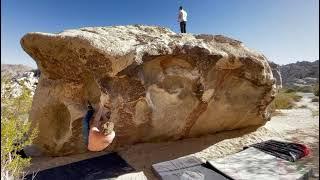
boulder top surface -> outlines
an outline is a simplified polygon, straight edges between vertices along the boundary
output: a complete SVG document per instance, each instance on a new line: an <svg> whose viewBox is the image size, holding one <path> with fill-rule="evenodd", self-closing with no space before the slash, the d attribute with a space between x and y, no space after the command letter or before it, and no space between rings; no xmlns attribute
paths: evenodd
<svg viewBox="0 0 320 180"><path fill-rule="evenodd" d="M77 71L82 65L95 65L97 71L99 66L105 69L107 63L110 67L107 72L107 75L112 77L130 65L137 65L142 64L146 57L151 56L187 54L193 49L201 49L201 53L220 56L224 59L243 58L262 59L266 59L262 54L255 51L244 46L242 42L227 37L222 35L217 35L199 34L195 35L187 33L185 34L178 34L166 28L156 26L134 25L126 26L90 27L75 29L70 29L56 34L37 32L27 33L21 40L21 44L23 48L36 62L40 69L46 74L53 67L49 65L69 65L68 67L78 66L69 70L73 69ZM104 65L94 62L96 61L105 61ZM228 68L234 68L232 64ZM68 70L64 72L68 75Z"/></svg>

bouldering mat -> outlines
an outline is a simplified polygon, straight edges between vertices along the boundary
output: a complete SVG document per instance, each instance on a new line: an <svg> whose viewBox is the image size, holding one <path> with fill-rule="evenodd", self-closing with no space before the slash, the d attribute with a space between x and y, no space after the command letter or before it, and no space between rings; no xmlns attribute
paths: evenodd
<svg viewBox="0 0 320 180"><path fill-rule="evenodd" d="M199 159L195 157L191 156L186 156L188 157L183 157L176 159L168 161L162 162L152 165L152 168L154 172L160 179L165 180L227 180L227 178L226 178L220 174L210 169L205 167L205 163L204 163Z"/></svg>
<svg viewBox="0 0 320 180"><path fill-rule="evenodd" d="M223 158L207 161L207 163L226 175L227 176L233 179L249 180L256 179L262 180L285 179L295 180L296 179L308 179L312 173L312 169L306 167L300 164L284 160L271 155L252 147L246 149L235 154L230 155Z"/></svg>
<svg viewBox="0 0 320 180"><path fill-rule="evenodd" d="M108 179L112 179L126 173L130 173L136 170L133 168L124 160L116 153L111 153L105 155L89 159L84 160L77 162L53 168L44 170L37 173L34 180L52 180L56 179L63 180L85 180ZM26 176L26 180L32 180L32 173Z"/></svg>

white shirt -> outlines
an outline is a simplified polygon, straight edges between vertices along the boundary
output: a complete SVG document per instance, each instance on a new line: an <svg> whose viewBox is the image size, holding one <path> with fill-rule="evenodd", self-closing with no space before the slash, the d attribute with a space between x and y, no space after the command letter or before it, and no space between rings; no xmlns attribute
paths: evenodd
<svg viewBox="0 0 320 180"><path fill-rule="evenodd" d="M179 11L179 15L178 18L179 22L187 21L187 12L182 9L182 10Z"/></svg>

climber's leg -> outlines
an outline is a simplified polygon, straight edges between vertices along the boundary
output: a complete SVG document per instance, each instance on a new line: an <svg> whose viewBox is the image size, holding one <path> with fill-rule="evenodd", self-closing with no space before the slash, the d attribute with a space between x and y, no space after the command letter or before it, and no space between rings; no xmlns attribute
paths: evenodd
<svg viewBox="0 0 320 180"><path fill-rule="evenodd" d="M83 120L82 121L82 128L83 138L86 145L88 144L89 129L90 121L94 113L94 110L90 104L88 107L88 110Z"/></svg>
<svg viewBox="0 0 320 180"><path fill-rule="evenodd" d="M184 31L183 26L183 22L180 22L180 30L182 34Z"/></svg>

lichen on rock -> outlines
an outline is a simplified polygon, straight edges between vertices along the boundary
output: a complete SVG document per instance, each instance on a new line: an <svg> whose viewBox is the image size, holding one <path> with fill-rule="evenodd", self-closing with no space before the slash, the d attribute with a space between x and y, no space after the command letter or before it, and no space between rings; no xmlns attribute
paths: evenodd
<svg viewBox="0 0 320 180"><path fill-rule="evenodd" d="M107 98L106 105L111 109L110 119L113 123L117 135L112 148L117 148L124 145L142 142L150 142L172 140L203 135L216 132L263 125L270 117L267 107L274 97L275 91L275 81L266 58L261 54L244 46L242 42L220 35L207 35L177 34L166 28L149 26L136 25L134 26L90 27L63 31L57 34L39 33L28 33L21 40L22 47L36 62L42 74L35 93L30 119L39 123L40 131L37 143L48 153L52 155L62 155L78 153L86 150L81 137L81 120L86 112L86 102L99 103L101 98Z"/></svg>

